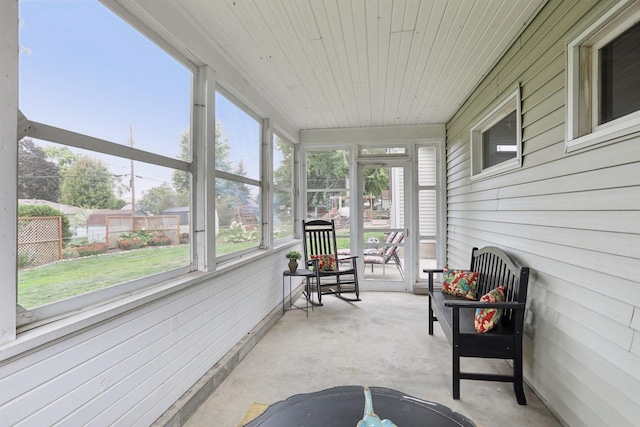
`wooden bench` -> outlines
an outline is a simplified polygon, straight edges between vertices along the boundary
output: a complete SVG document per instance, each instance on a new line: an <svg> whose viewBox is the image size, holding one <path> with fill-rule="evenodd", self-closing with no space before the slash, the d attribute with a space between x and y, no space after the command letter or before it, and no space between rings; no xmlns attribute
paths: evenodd
<svg viewBox="0 0 640 427"><path fill-rule="evenodd" d="M474 248L472 252L470 271L478 271L477 296L475 301L445 293L434 288L434 274L443 272L442 269L424 269L428 273L429 295L429 335L433 335L433 322L438 321L452 347L453 399L460 399L460 380L464 379L507 382L512 382L517 401L521 405L527 405L523 389L522 362L522 341L529 268L519 266L501 249L494 247L486 247L481 249ZM460 357L509 359L513 360L513 375L506 375L470 372L460 372ZM500 308L504 310L502 316L494 328L484 333L477 333L473 324L476 308ZM484 302L478 301L481 296L500 286L504 286L505 302Z"/></svg>

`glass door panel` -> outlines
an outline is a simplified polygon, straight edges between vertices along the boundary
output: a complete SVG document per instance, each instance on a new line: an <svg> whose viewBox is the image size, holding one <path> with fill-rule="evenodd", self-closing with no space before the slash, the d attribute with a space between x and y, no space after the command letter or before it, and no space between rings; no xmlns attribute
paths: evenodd
<svg viewBox="0 0 640 427"><path fill-rule="evenodd" d="M365 280L371 281L405 283L405 270L406 262L405 239L406 235L405 222L405 167L398 166L362 165L360 169L360 177L363 188L363 194L361 198L361 205L363 238L362 242L363 276Z"/></svg>

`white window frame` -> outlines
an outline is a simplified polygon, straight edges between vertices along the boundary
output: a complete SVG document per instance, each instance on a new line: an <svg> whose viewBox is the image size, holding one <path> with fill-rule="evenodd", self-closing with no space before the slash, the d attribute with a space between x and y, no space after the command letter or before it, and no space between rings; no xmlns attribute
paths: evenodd
<svg viewBox="0 0 640 427"><path fill-rule="evenodd" d="M640 131L640 110L604 124L598 124L600 112L599 86L600 60L599 50L640 20L640 1L632 0L620 0L578 36L567 44L567 101L566 134L565 153L585 148L619 138L626 137ZM589 117L590 123L581 125L580 120L584 116ZM581 83L581 73L583 78L586 91Z"/></svg>
<svg viewBox="0 0 640 427"><path fill-rule="evenodd" d="M259 243L249 248L216 257L216 263L223 263L240 257L267 247L266 236L268 235L265 229L265 225L268 221L265 216L265 207L264 203L265 199L264 195L269 193L265 187L267 181L264 178L264 164L263 152L264 146L263 142L265 138L264 133L264 128L270 128L270 121L266 121L251 110L229 91L220 85L216 85L216 91L244 113L253 119L258 123L260 128L258 134L260 139L258 142L259 158L263 160L259 163L260 170L259 174L260 180L246 177L223 171L215 170L214 174L215 178L219 178L239 183L258 187L259 191L258 199L260 203L259 213L260 223L258 228L260 233Z"/></svg>
<svg viewBox="0 0 640 427"><path fill-rule="evenodd" d="M517 84L514 90L476 124L472 127L470 132L471 150L471 180L477 180L486 178L507 172L521 167L522 161L522 130L521 107L521 92L520 85ZM482 134L514 111L516 112L516 145L517 149L515 157L492 166L484 168L482 156Z"/></svg>
<svg viewBox="0 0 640 427"><path fill-rule="evenodd" d="M270 180L272 190L269 194L270 217L270 224L275 224L274 217L273 202L273 198L276 190L284 192L290 193L291 197L291 204L293 224L293 231L291 235L276 239L274 232L274 226L270 227L270 230L272 242L285 242L294 239L296 234L296 213L295 190L296 186L295 177L296 151L297 153L296 145L288 138L283 135L283 133L277 130L270 131L271 151L271 162L270 166L271 176ZM275 173L273 166L273 153L275 150L275 138L276 136L290 146L292 153L291 178L291 187L276 185L273 178Z"/></svg>

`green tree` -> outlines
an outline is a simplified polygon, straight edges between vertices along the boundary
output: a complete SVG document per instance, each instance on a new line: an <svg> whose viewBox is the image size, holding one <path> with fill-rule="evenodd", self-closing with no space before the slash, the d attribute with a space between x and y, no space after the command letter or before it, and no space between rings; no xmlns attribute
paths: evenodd
<svg viewBox="0 0 640 427"><path fill-rule="evenodd" d="M389 189L390 185L389 178L389 168L385 167L366 167L363 171L364 191L366 195L373 195L377 200L382 196L382 190Z"/></svg>
<svg viewBox="0 0 640 427"><path fill-rule="evenodd" d="M293 179L292 173L293 169L293 146L276 136L274 142L278 151L282 154L283 158L278 168L273 173L273 179L275 184L286 188L291 188L293 185L292 181Z"/></svg>
<svg viewBox="0 0 640 427"><path fill-rule="evenodd" d="M57 163L47 160L45 151L30 139L24 138L18 143L18 198L23 199L39 199L58 202L60 197L60 174Z"/></svg>
<svg viewBox="0 0 640 427"><path fill-rule="evenodd" d="M216 120L214 151L215 149L215 170L226 172L231 172L231 164L228 159L230 148L228 141L228 137L220 120ZM173 186L176 192L181 193L190 191L190 183L189 174L184 171L176 170L173 174ZM189 130L185 130L181 135L179 144L180 148L180 153L178 157L180 160L191 161L191 140Z"/></svg>
<svg viewBox="0 0 640 427"><path fill-rule="evenodd" d="M48 159L50 159L57 164L60 174L63 177L65 173L69 170L78 157L78 155L72 152L68 147L64 146L47 146L42 148Z"/></svg>
<svg viewBox="0 0 640 427"><path fill-rule="evenodd" d="M61 217L62 233L63 241L67 241L71 238L72 234L70 230L70 221L66 214L47 205L32 205L18 204L18 217Z"/></svg>
<svg viewBox="0 0 640 427"><path fill-rule="evenodd" d="M140 207L143 211L150 212L155 215L159 215L166 209L179 206L188 206L188 199L184 200L184 193L180 194L173 189L169 184L163 183L162 185L156 186L146 191L140 201Z"/></svg>
<svg viewBox="0 0 640 427"><path fill-rule="evenodd" d="M188 172L180 170L175 170L173 173L173 186L176 192L180 193L189 192L190 190L190 176ZM181 135L179 144L180 150L180 154L178 157L180 160L191 161L191 143L189 130L185 130Z"/></svg>
<svg viewBox="0 0 640 427"><path fill-rule="evenodd" d="M342 189L347 188L347 182L349 167L347 156L347 152L343 150L337 150L335 151L323 151L309 152L306 159L307 175L307 187L309 190L318 189ZM328 198L329 192L317 192L311 191L307 193L307 206L321 206L330 207L331 202Z"/></svg>
<svg viewBox="0 0 640 427"><path fill-rule="evenodd" d="M62 184L61 199L63 203L79 207L93 209L117 209L123 206L121 200L119 203L114 194L114 179L107 167L102 161L87 156L79 155L74 163L65 174Z"/></svg>

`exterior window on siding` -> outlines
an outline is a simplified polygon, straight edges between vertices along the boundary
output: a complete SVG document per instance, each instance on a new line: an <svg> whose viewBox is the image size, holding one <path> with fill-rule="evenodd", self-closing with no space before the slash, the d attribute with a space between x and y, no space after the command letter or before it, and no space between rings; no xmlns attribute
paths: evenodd
<svg viewBox="0 0 640 427"><path fill-rule="evenodd" d="M21 27L20 42L27 54L20 54L19 120L22 124L18 147L18 303L33 314L22 318L48 318L84 308L188 271L191 263L189 239L190 221L190 120L192 72L97 2L20 2Z"/></svg>
<svg viewBox="0 0 640 427"><path fill-rule="evenodd" d="M477 179L502 173L520 166L522 149L521 134L520 86L513 92L471 129L472 178Z"/></svg>
<svg viewBox="0 0 640 427"><path fill-rule="evenodd" d="M621 0L568 45L568 56L567 147L568 151L586 147L640 131L640 96L636 88L640 85L640 11L640 2Z"/></svg>
<svg viewBox="0 0 640 427"><path fill-rule="evenodd" d="M293 184L294 148L293 144L276 134L273 134L273 191L272 195L273 199L273 234L274 240L289 238L294 237L294 216L293 207L294 199Z"/></svg>
<svg viewBox="0 0 640 427"><path fill-rule="evenodd" d="M219 223L219 230L216 240L216 257L223 257L258 248L261 241L261 187L260 148L261 122L230 100L230 96L225 96L218 90L215 97L216 108L215 174L216 206Z"/></svg>
<svg viewBox="0 0 640 427"><path fill-rule="evenodd" d="M516 111L513 111L490 128L482 133L482 162L483 168L491 167L517 156L517 146Z"/></svg>
<svg viewBox="0 0 640 427"><path fill-rule="evenodd" d="M602 48L600 54L601 79L600 84L600 124L606 123L636 111L640 110L640 93L637 89L640 85L640 23L635 25Z"/></svg>

